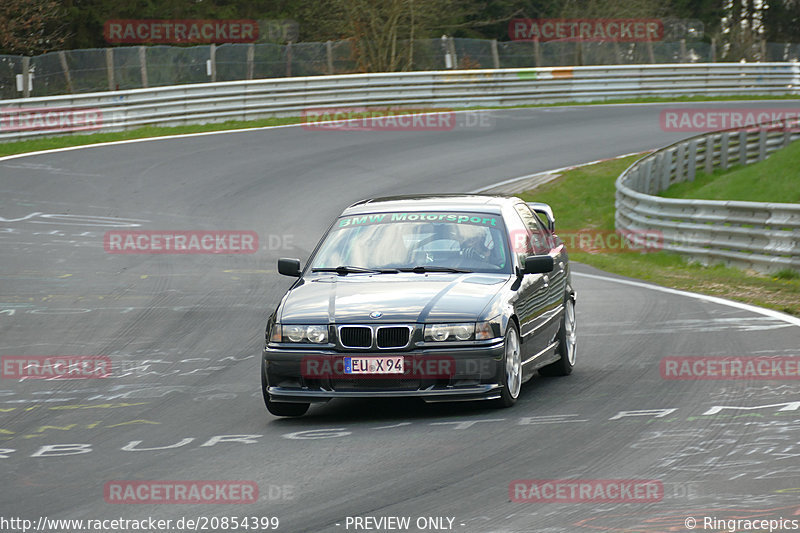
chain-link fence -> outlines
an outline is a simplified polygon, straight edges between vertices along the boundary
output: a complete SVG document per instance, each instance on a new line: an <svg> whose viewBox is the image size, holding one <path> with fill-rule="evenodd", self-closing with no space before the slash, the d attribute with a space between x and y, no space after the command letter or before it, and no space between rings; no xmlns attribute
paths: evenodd
<svg viewBox="0 0 800 533"><path fill-rule="evenodd" d="M137 46L52 52L33 57L0 55L0 99L95 92L193 83L363 72L366 68L359 58L358 48L351 40L322 43L290 43L281 45L266 43L187 46ZM686 63L719 61L730 55L725 47L713 43L685 41L667 42L500 42L491 40L442 38L398 42L395 63L399 69L420 71L445 69L513 68L597 65ZM747 61L797 61L800 57L800 45L788 43L762 43L755 44L745 51ZM26 80L21 74L27 70L29 74Z"/></svg>

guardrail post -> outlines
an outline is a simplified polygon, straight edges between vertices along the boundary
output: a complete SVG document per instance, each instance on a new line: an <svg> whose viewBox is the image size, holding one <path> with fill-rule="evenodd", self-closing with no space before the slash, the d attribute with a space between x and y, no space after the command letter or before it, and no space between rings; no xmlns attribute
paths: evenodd
<svg viewBox="0 0 800 533"><path fill-rule="evenodd" d="M60 63L64 74L65 80L69 94L73 94L74 92L71 78L66 58L65 51L61 50L58 53Z"/></svg>
<svg viewBox="0 0 800 533"><path fill-rule="evenodd" d="M498 46L497 40L493 39L491 42L491 48L493 61L493 65L495 69L500 69L500 64Z"/></svg>
<svg viewBox="0 0 800 533"><path fill-rule="evenodd" d="M747 165L748 144L748 140L747 131L743 130L739 132L739 159L738 161L740 165Z"/></svg>
<svg viewBox="0 0 800 533"><path fill-rule="evenodd" d="M659 152L656 156L654 167L653 180L653 186L654 188L653 193L656 194L661 191L661 177L663 173L663 168L664 164L665 156L663 152Z"/></svg>
<svg viewBox="0 0 800 533"><path fill-rule="evenodd" d="M140 70L142 85L143 88L148 88L149 84L148 83L147 69L146 58L146 46L140 46L138 52L140 64Z"/></svg>
<svg viewBox="0 0 800 533"><path fill-rule="evenodd" d="M686 143L681 143L677 149L675 171L675 183L679 183L685 181L686 174L685 170L686 162Z"/></svg>
<svg viewBox="0 0 800 533"><path fill-rule="evenodd" d="M27 56L23 56L22 61L22 87L23 97L26 98L30 97L30 93L31 89L30 85L30 57Z"/></svg>
<svg viewBox="0 0 800 533"><path fill-rule="evenodd" d="M729 132L722 132L720 140L720 167L723 171L728 169L729 150L729 140L730 136Z"/></svg>
<svg viewBox="0 0 800 533"><path fill-rule="evenodd" d="M759 150L758 161L763 161L767 156L766 152L767 142L767 131L762 128L759 133Z"/></svg>
<svg viewBox="0 0 800 533"><path fill-rule="evenodd" d="M333 60L332 49L332 42L329 40L325 42L326 49L327 69L327 73L330 75L334 74Z"/></svg>
<svg viewBox="0 0 800 533"><path fill-rule="evenodd" d="M708 134L706 138L706 147L705 154L704 169L705 173L709 175L713 173L714 151L714 146L715 134Z"/></svg>
<svg viewBox="0 0 800 533"><path fill-rule="evenodd" d="M249 43L247 50L246 61L247 59L247 67L246 80L252 80L254 75L254 61L255 43Z"/></svg>
<svg viewBox="0 0 800 533"><path fill-rule="evenodd" d="M649 158L642 164L642 171L644 178L644 185L643 189L646 193L651 194L652 190L652 185L653 159Z"/></svg>
<svg viewBox="0 0 800 533"><path fill-rule="evenodd" d="M113 53L113 48L105 48L105 56L107 73L108 83L108 91L115 91L115 75Z"/></svg>
<svg viewBox="0 0 800 533"><path fill-rule="evenodd" d="M692 182L695 180L697 160L697 155L698 141L694 140L689 143L689 148L687 164L687 177L688 181Z"/></svg>
<svg viewBox="0 0 800 533"><path fill-rule="evenodd" d="M792 137L792 127L796 128L799 123L795 120L794 125L790 125L790 118L785 118L783 124L783 142L782 144L784 148L789 145L791 141Z"/></svg>
<svg viewBox="0 0 800 533"><path fill-rule="evenodd" d="M675 153L674 150L667 150L664 157L662 163L660 181L659 187L659 191L665 190L669 187L670 183L671 170L673 158Z"/></svg>

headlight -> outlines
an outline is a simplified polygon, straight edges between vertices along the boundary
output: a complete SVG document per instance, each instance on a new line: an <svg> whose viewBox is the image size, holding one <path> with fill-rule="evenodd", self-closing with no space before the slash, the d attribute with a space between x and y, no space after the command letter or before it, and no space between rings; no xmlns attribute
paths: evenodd
<svg viewBox="0 0 800 533"><path fill-rule="evenodd" d="M283 341L296 343L305 342L320 344L328 343L328 329L327 325L282 325L282 331Z"/></svg>
<svg viewBox="0 0 800 533"><path fill-rule="evenodd" d="M476 324L475 339L478 340L486 340L495 338L499 337L499 332L500 326L498 323L494 323L490 321L480 322Z"/></svg>
<svg viewBox="0 0 800 533"><path fill-rule="evenodd" d="M424 335L425 341L431 341L440 342L449 340L452 341L467 341L475 339L475 323L460 323L456 324L431 324L425 326Z"/></svg>

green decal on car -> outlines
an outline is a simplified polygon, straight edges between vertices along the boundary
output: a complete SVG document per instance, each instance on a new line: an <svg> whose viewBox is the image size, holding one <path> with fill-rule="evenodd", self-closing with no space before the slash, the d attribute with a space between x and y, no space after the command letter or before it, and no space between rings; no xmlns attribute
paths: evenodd
<svg viewBox="0 0 800 533"><path fill-rule="evenodd" d="M457 213L428 213L404 212L402 213L392 213L388 220L386 217L389 213L374 215L355 216L340 219L338 226L342 227L394 222L450 222L460 224L467 224L497 227L497 219L493 217L477 216L473 214Z"/></svg>

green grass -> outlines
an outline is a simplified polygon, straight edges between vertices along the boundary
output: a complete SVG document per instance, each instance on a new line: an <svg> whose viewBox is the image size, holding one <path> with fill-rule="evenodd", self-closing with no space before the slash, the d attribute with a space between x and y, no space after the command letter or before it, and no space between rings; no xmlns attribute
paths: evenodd
<svg viewBox="0 0 800 533"><path fill-rule="evenodd" d="M668 252L632 253L589 253L572 250L568 248L571 259L616 274L648 281L664 286L736 300L800 316L800 274L793 270L785 270L772 275L765 275L719 265L707 266L691 262L683 256ZM546 202L552 206L556 215L557 231L574 231L586 229L614 231L614 183L618 175L641 155L638 155L577 168L563 173L561 177L522 194L524 200Z"/></svg>
<svg viewBox="0 0 800 533"><path fill-rule="evenodd" d="M746 166L737 166L725 171L719 170L710 175L703 173L698 173L694 181L675 184L660 194L666 197L717 200L735 200L765 202L800 203L800 141L795 141L785 148L777 151L763 161Z"/></svg>
<svg viewBox="0 0 800 533"><path fill-rule="evenodd" d="M156 137L171 135L283 125L302 123L301 117L290 117L286 118L270 118L251 121L227 121L229 122L169 127L148 126L120 132L85 134L73 134L20 141L0 142L0 156L52 149L115 141ZM459 110L502 109L549 107L582 105L687 102L754 100L798 100L800 96L788 95L769 96L765 95L735 95L720 97L709 97L700 95L668 98L654 97L621 99L580 103L569 102L540 104L533 104L505 107L492 107L476 106L465 108L458 108Z"/></svg>

